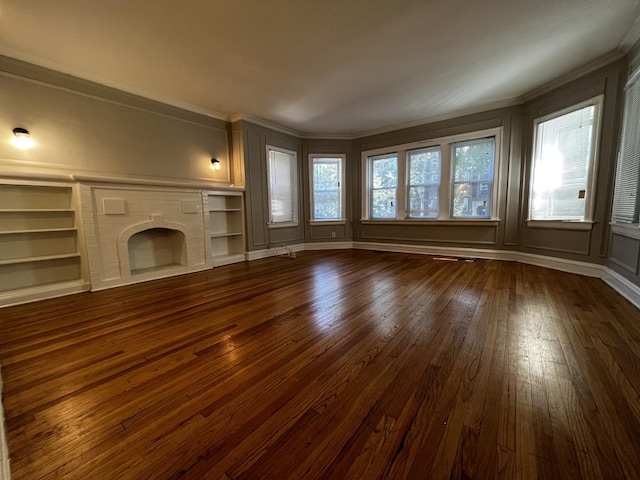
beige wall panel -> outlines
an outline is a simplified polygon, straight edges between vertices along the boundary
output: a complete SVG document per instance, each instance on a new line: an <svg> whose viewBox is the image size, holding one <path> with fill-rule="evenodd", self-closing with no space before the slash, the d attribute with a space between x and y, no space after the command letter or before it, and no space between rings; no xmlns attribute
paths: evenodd
<svg viewBox="0 0 640 480"><path fill-rule="evenodd" d="M159 109L161 113L87 95L0 73L0 170L20 171L30 173L40 170L50 173L79 173L118 176L158 177L175 180L199 180L229 184L229 159L225 122L188 113L189 120L165 114L160 104ZM10 142L14 127L27 128L36 145L28 150L18 150ZM210 169L210 159L214 157L220 159L222 166L220 172ZM202 122L194 121L193 117L200 118Z"/></svg>

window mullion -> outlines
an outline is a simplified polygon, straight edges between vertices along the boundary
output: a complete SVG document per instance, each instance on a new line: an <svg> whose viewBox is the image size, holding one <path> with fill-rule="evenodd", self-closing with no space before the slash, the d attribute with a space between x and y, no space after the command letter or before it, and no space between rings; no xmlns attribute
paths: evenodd
<svg viewBox="0 0 640 480"><path fill-rule="evenodd" d="M398 181L396 193L396 200L397 204L396 209L396 219L402 220L406 218L407 198L407 186L406 188L407 177L406 173L407 169L407 152L404 150L398 150L397 155L397 162L398 176L397 181Z"/></svg>
<svg viewBox="0 0 640 480"><path fill-rule="evenodd" d="M452 170L452 157L451 152L453 144L447 143L441 145L441 173L439 195L439 219L447 219L451 218L451 208L452 190L451 186L453 181Z"/></svg>

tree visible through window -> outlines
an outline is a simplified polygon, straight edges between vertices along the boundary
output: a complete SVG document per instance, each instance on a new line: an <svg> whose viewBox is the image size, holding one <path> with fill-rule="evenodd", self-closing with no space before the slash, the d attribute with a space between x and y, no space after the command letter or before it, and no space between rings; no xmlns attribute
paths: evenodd
<svg viewBox="0 0 640 480"><path fill-rule="evenodd" d="M397 210L398 167L397 154L390 154L382 155L371 158L370 180L371 188L371 218L395 218Z"/></svg>
<svg viewBox="0 0 640 480"><path fill-rule="evenodd" d="M343 208L343 162L344 156L341 155L337 156L311 156L311 162L312 192L312 219L317 221L328 220L340 220L344 219Z"/></svg>
<svg viewBox="0 0 640 480"><path fill-rule="evenodd" d="M439 145L434 147L426 148L409 151L407 155L409 164L408 198L409 202L407 213L410 218L437 218L439 213L439 195L441 160L441 154Z"/></svg>
<svg viewBox="0 0 640 480"><path fill-rule="evenodd" d="M452 136L421 141L363 152L363 160L367 174L364 196L363 219L385 219L404 220L423 219L427 220L478 219L492 220L496 218L495 194L494 187L496 170L499 162L501 127Z"/></svg>
<svg viewBox="0 0 640 480"><path fill-rule="evenodd" d="M490 217L495 149L495 139L494 137L454 143L453 148L454 176L453 189L453 217L482 217L486 218Z"/></svg>

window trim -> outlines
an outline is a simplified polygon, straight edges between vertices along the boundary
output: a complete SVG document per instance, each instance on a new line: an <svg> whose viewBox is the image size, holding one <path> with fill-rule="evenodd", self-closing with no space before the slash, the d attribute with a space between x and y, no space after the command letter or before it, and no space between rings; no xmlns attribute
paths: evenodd
<svg viewBox="0 0 640 480"><path fill-rule="evenodd" d="M400 224L432 224L451 225L466 222L475 225L492 225L500 221L498 215L499 211L498 204L500 185L502 158L502 144L503 126L459 134L433 138L402 144L361 151L361 183L362 187L361 198L361 222L372 223L383 223L396 222ZM489 218L456 217L452 215L452 200L451 196L453 179L452 158L452 147L454 143L487 137L495 137L494 168L491 197L491 210ZM435 146L441 146L441 173L439 199L440 200L439 218L414 218L406 217L407 199L407 186L406 182L407 164L407 151ZM377 219L370 216L371 205L369 180L370 176L370 165L369 158L379 155L396 153L398 160L398 177L396 218ZM442 166L446 161L446 173Z"/></svg>
<svg viewBox="0 0 640 480"><path fill-rule="evenodd" d="M296 227L299 223L299 207L298 184L299 180L298 173L297 151L271 145L266 145L267 183L268 211L268 220L267 224L269 228L275 228ZM271 180L270 151L288 154L292 156L291 162L293 169L293 177L294 179L292 187L293 199L293 220L274 222L272 208Z"/></svg>
<svg viewBox="0 0 640 480"><path fill-rule="evenodd" d="M308 155L309 167L309 191L310 203L309 222L311 225L345 223L346 219L346 190L345 186L346 176L346 154L330 154L312 153ZM316 219L314 216L315 208L314 185L314 160L318 158L333 158L340 159L340 167L341 183L339 188L340 190L340 197L341 207L340 218L330 219Z"/></svg>
<svg viewBox="0 0 640 480"><path fill-rule="evenodd" d="M596 173L599 165L599 155L604 99L604 94L596 96L542 116L535 118L533 122L533 129L529 179L529 188L526 223L531 228L552 228L572 230L588 230L594 222L597 177ZM538 126L542 123L582 109L590 106L595 106L592 137L591 164L587 179L587 185L584 220L566 219L531 219L531 209L534 191L533 186L537 151L538 131ZM577 227L581 224L583 228Z"/></svg>

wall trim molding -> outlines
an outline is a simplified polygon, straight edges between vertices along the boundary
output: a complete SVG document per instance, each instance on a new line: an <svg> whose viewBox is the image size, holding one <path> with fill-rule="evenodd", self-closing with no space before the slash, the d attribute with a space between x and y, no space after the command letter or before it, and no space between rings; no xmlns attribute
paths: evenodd
<svg viewBox="0 0 640 480"><path fill-rule="evenodd" d="M640 309L640 287L634 284L616 272L604 266L601 279L608 285L634 305L636 308Z"/></svg>

